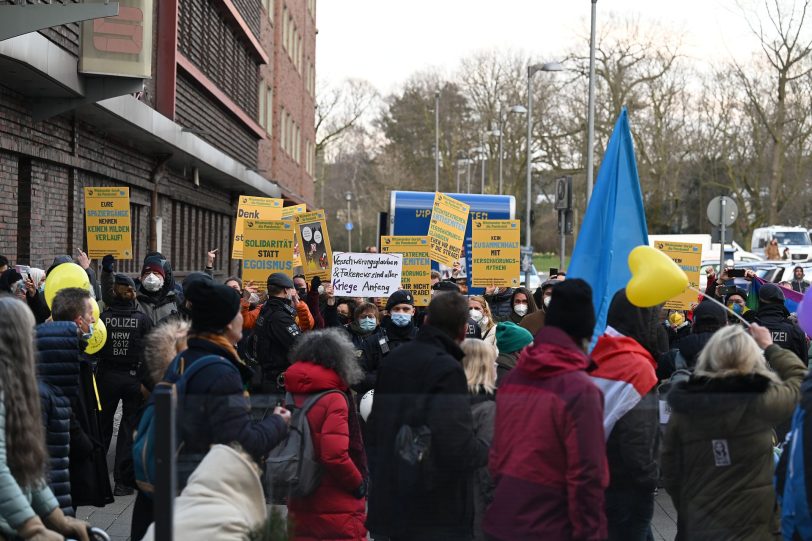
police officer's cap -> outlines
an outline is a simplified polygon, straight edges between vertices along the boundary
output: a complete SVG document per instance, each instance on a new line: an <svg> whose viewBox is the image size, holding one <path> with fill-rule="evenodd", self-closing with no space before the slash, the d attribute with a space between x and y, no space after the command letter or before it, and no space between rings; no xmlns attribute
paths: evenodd
<svg viewBox="0 0 812 541"><path fill-rule="evenodd" d="M283 273L274 273L269 276L267 283L267 287L285 288L290 289L295 287L290 277Z"/></svg>

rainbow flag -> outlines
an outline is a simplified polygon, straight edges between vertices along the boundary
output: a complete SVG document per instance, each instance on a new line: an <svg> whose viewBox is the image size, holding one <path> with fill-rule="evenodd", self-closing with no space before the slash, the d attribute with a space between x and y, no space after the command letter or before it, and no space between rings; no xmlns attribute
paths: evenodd
<svg viewBox="0 0 812 541"><path fill-rule="evenodd" d="M790 313L797 313L798 306L803 297L803 294L786 287L779 286L783 293L785 298L785 306ZM759 306L758 294L761 287L768 282L760 278L756 278L752 283L748 294L747 303L748 308L752 310L757 310Z"/></svg>

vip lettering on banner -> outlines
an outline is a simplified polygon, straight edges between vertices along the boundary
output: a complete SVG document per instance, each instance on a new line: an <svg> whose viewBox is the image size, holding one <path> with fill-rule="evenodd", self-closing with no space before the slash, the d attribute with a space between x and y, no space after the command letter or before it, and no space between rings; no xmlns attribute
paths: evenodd
<svg viewBox="0 0 812 541"><path fill-rule="evenodd" d="M245 234L242 265L243 271L242 276L245 283L253 281L259 290L265 291L268 277L273 273L282 272L293 277L293 224L289 221L278 220L272 221L265 221L249 219L245 221Z"/></svg>
<svg viewBox="0 0 812 541"><path fill-rule="evenodd" d="M401 285L403 258L402 254L379 254L335 252L333 256L332 275L331 282L336 296L370 297L387 297L399 289Z"/></svg>
<svg viewBox="0 0 812 541"><path fill-rule="evenodd" d="M306 212L306 204L300 204L283 208L282 217L283 221L289 219L293 221L294 216ZM302 266L302 264L298 240L298 236L294 235L294 250L293 261L295 269Z"/></svg>
<svg viewBox="0 0 812 541"><path fill-rule="evenodd" d="M283 215L283 200L275 198L255 197L242 195L240 199L235 227L235 232L232 253L232 259L243 259L244 223L247 219L262 221L277 221L282 219Z"/></svg>
<svg viewBox="0 0 812 541"><path fill-rule="evenodd" d="M472 287L518 287L520 274L520 220L473 220L472 225Z"/></svg>
<svg viewBox="0 0 812 541"><path fill-rule="evenodd" d="M686 274L689 280L689 285L695 288L699 287L702 252L702 244L655 241L655 247L670 257ZM684 292L666 302L663 308L675 310L692 310L698 303L698 296L696 292L686 288Z"/></svg>
<svg viewBox="0 0 812 541"><path fill-rule="evenodd" d="M381 253L400 253L403 257L401 284L404 290L408 291L413 295L415 306L427 306L431 298L431 265L429 251L429 243L426 236L381 236Z"/></svg>
<svg viewBox="0 0 812 541"><path fill-rule="evenodd" d="M101 258L108 254L112 254L117 259L128 260L133 258L132 248L130 207L128 187L84 187L87 241L89 258Z"/></svg>
<svg viewBox="0 0 812 541"><path fill-rule="evenodd" d="M462 253L470 206L444 194L437 192L435 196L429 228L427 236L430 240L430 253L433 260L451 267L458 261Z"/></svg>
<svg viewBox="0 0 812 541"><path fill-rule="evenodd" d="M303 272L309 281L317 275L322 281L327 282L331 280L331 268L333 256L326 225L325 214L323 209L294 215L296 237L300 248L300 253Z"/></svg>

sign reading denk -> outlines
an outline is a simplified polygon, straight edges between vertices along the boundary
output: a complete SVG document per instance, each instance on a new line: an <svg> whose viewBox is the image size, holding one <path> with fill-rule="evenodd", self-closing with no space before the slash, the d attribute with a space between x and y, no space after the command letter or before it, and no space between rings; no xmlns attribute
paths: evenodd
<svg viewBox="0 0 812 541"><path fill-rule="evenodd" d="M246 219L258 221L277 221L283 219L283 200L275 198L255 197L241 195L236 219L235 232L232 253L232 258L237 259L243 259L244 224Z"/></svg>
<svg viewBox="0 0 812 541"><path fill-rule="evenodd" d="M333 256L332 275L331 282L336 296L369 297L387 297L399 289L401 285L403 258L402 254L390 254L380 253L376 254L341 252L335 252Z"/></svg>

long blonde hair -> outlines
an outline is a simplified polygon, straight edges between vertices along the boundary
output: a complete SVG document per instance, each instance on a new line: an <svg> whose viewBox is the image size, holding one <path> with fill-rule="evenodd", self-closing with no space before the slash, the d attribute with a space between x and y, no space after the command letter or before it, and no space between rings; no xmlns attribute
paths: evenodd
<svg viewBox="0 0 812 541"><path fill-rule="evenodd" d="M489 305L485 298L481 296L469 296L469 302L472 301L478 302L482 307L483 316L488 318L488 324L484 327L480 326L483 335L492 328L496 325Z"/></svg>
<svg viewBox="0 0 812 541"><path fill-rule="evenodd" d="M35 319L27 305L14 297L0 295L0 320L4 322L0 327L0 391L5 409L6 462L19 486L33 488L44 480L47 457L36 373L34 335Z"/></svg>
<svg viewBox="0 0 812 541"><path fill-rule="evenodd" d="M774 382L780 381L776 374L770 370L766 364L762 351L754 339L741 327L737 325L724 327L715 333L700 353L695 372L696 375L711 378L721 378L738 375L745 375L758 374Z"/></svg>
<svg viewBox="0 0 812 541"><path fill-rule="evenodd" d="M463 367L466 375L469 392L472 394L478 394L481 390L489 394L493 394L496 387L496 375L495 364L498 352L492 345L479 339L467 339L462 342L461 347L465 355L463 359Z"/></svg>

